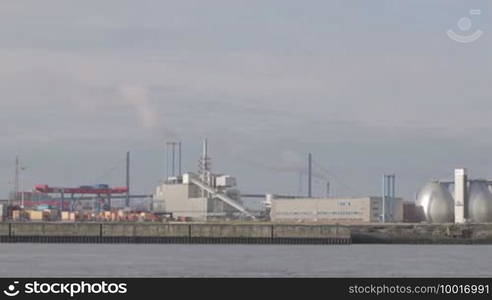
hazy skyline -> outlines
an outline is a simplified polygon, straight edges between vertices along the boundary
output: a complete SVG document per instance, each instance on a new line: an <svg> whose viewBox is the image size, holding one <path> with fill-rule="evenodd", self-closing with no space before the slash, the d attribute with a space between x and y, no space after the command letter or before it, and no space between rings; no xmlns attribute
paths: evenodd
<svg viewBox="0 0 492 300"><path fill-rule="evenodd" d="M242 192L299 193L299 172L304 166L308 151L329 173L316 167L316 171L329 180L334 196L380 195L382 173L396 173L397 194L410 199L428 179L450 178L455 167L467 167L471 176L492 178L492 141L488 136L492 128L492 48L491 3L486 1L417 0L413 1L226 1L20 1L0 3L0 95L2 151L0 155L2 197L12 189L15 157L18 153L27 169L24 173L25 188L30 188L39 183L71 186L101 182L124 186L124 154L132 151L133 191L150 194L165 172L164 143L171 140L183 141L183 170L195 172L203 136L209 139L213 170L236 176ZM474 18L472 30L483 29L484 35L474 43L462 44L447 38L445 31L457 28L457 21L468 14L470 9L482 9L482 15ZM323 195L325 183L316 179L314 195Z"/></svg>

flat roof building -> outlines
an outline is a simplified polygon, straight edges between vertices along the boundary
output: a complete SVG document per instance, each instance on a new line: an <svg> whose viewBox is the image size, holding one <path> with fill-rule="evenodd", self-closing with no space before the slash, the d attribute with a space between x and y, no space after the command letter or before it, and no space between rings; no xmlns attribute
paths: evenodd
<svg viewBox="0 0 492 300"><path fill-rule="evenodd" d="M152 210L155 212L172 214L173 217L178 218L183 217L201 221L219 218L241 218L245 213L249 214L244 208L240 196L240 192L233 187L236 180L228 175L222 175L210 174L212 185L209 185L201 180L198 176L190 173L186 173L181 177L177 178L173 178L158 186L153 195L153 206Z"/></svg>
<svg viewBox="0 0 492 300"><path fill-rule="evenodd" d="M198 220L207 220L207 213L208 199L205 197L201 197L201 193L199 188L191 184L164 184L157 187L153 199L153 212L167 212L172 213L174 217L189 217Z"/></svg>
<svg viewBox="0 0 492 300"><path fill-rule="evenodd" d="M380 222L383 212L382 197L362 197L358 198L273 198L271 206L270 217L272 221L297 221L316 222L320 221L333 222L344 222L361 223ZM399 222L403 221L403 202L401 198L396 198L392 201L386 200L386 204L387 222Z"/></svg>

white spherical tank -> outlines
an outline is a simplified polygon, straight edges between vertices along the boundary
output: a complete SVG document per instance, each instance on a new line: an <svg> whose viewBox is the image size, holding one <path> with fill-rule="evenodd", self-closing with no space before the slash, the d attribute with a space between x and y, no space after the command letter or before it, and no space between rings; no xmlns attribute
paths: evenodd
<svg viewBox="0 0 492 300"><path fill-rule="evenodd" d="M471 222L481 223L482 222L492 222L492 194L489 189L487 181L483 180L471 180L468 189L468 217Z"/></svg>
<svg viewBox="0 0 492 300"><path fill-rule="evenodd" d="M427 221L433 223L443 223L454 222L454 200L446 185L436 181L428 182L419 193L417 197L416 204L417 214L422 221Z"/></svg>

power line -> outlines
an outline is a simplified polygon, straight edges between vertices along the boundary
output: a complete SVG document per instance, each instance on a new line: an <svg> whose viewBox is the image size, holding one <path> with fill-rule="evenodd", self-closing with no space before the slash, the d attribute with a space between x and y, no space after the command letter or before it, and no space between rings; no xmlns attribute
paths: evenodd
<svg viewBox="0 0 492 300"><path fill-rule="evenodd" d="M114 166L110 168L101 175L95 179L95 183L99 182L101 179L105 179L107 177L119 168L123 166L123 165L126 161L126 158L122 159L119 159Z"/></svg>
<svg viewBox="0 0 492 300"><path fill-rule="evenodd" d="M354 192L350 186L346 184L337 176L319 163L317 161L313 160L313 163L320 169L324 172L330 177L337 179L338 183L340 184L347 189L348 192L354 193Z"/></svg>

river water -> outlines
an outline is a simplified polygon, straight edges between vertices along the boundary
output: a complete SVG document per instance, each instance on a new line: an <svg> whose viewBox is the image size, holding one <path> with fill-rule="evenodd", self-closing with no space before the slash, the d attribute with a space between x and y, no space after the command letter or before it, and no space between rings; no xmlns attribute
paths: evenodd
<svg viewBox="0 0 492 300"><path fill-rule="evenodd" d="M363 277L402 276L406 277L437 276L449 277L470 276L492 276L492 246L486 245L177 245L161 244L157 245L141 244L0 244L0 277L7 277L198 277Z"/></svg>

